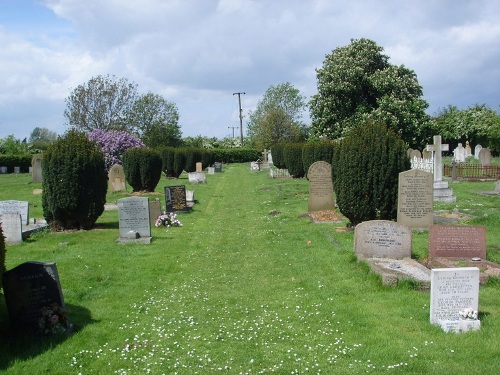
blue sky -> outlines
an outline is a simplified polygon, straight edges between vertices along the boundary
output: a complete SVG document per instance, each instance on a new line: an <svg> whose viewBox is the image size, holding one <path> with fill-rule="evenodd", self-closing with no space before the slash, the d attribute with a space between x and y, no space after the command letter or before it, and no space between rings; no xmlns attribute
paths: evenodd
<svg viewBox="0 0 500 375"><path fill-rule="evenodd" d="M321 67L325 56L337 47L347 45L352 38L369 38L381 45L393 64L402 64L415 71L428 102L430 115L449 105L465 108L477 104L486 104L495 110L500 110L500 3L496 0L445 0L439 1L379 0L366 1L356 0L141 0L0 0L0 138L13 134L18 138L28 137L35 127L46 127L62 135L67 128L64 117L65 99L75 87L100 74L124 77L137 84L140 93L154 92L177 104L183 136L201 135L221 138L232 134L231 126L238 126L238 102L234 92L243 91L244 132L248 115L269 86L289 81L308 98L316 92L315 69Z"/></svg>

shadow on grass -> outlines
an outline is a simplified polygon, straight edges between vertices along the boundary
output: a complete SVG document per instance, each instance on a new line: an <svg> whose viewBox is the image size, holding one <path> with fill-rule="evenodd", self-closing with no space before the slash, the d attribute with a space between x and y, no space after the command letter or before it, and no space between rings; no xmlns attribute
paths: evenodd
<svg viewBox="0 0 500 375"><path fill-rule="evenodd" d="M38 336L34 334L18 332L10 326L7 310L3 298L0 302L0 371L8 369L14 362L23 361L41 354L64 342L71 334L75 334L86 326L98 322L92 318L89 310L80 306L70 304L66 304L69 320L74 324L74 331L70 334L63 334L48 336Z"/></svg>

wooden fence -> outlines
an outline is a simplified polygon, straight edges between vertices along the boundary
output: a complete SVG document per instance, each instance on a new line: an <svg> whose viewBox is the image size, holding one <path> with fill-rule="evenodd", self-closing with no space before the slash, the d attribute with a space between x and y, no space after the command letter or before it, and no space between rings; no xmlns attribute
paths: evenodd
<svg viewBox="0 0 500 375"><path fill-rule="evenodd" d="M482 166L477 164L459 163L454 164L445 164L444 166L443 175L454 178L473 179L500 179L500 166ZM453 170L455 167L456 175Z"/></svg>

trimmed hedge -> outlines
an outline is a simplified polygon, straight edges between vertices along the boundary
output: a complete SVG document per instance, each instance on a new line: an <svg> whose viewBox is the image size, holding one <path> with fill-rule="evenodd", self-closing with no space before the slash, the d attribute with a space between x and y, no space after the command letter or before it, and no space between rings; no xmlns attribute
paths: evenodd
<svg viewBox="0 0 500 375"><path fill-rule="evenodd" d="M178 175L175 175L174 170L174 158L176 150L176 148L172 147L164 147L159 149L160 159L161 157L162 163L162 171L165 173L166 177L178 177Z"/></svg>
<svg viewBox="0 0 500 375"><path fill-rule="evenodd" d="M46 150L43 157L42 171L43 179L42 186L43 190L42 203L44 217L53 229L91 229L104 210L106 199L108 177L105 171L105 163L104 156L100 149L88 139L85 134L71 129L62 137L53 142Z"/></svg>
<svg viewBox="0 0 500 375"><path fill-rule="evenodd" d="M305 173L303 165L302 156L304 143L290 143L286 144L283 150L283 155L285 162L286 167L290 175L294 178L300 178L304 177Z"/></svg>
<svg viewBox="0 0 500 375"><path fill-rule="evenodd" d="M195 148L189 147L184 149L186 159L185 164L184 170L189 173L190 172L195 172L196 170L196 164L197 162L201 162L201 159L202 149L198 148Z"/></svg>
<svg viewBox="0 0 500 375"><path fill-rule="evenodd" d="M330 140L325 140L323 141L319 141L306 143L303 148L303 165L306 175L309 168L314 162L319 161L324 161L332 164L333 150L335 146L335 142Z"/></svg>
<svg viewBox="0 0 500 375"><path fill-rule="evenodd" d="M226 163L243 163L248 162L255 161L261 157L261 152L256 149L250 148L231 148L227 149L213 149L214 155L214 161Z"/></svg>
<svg viewBox="0 0 500 375"><path fill-rule="evenodd" d="M134 192L141 191L153 192L158 184L161 177L162 165L162 160L158 151L146 148L133 148L125 151L123 155L123 164L125 176L127 181L132 188Z"/></svg>
<svg viewBox="0 0 500 375"><path fill-rule="evenodd" d="M14 167L20 167L20 173L28 173L31 165L32 159L34 155L26 154L28 155L5 155L1 154L0 157L0 166L7 166L7 173L14 173Z"/></svg>
<svg viewBox="0 0 500 375"><path fill-rule="evenodd" d="M180 176L184 169L186 162L186 156L185 149L181 148L177 148L175 151L174 156L174 161L173 170L174 176L178 178Z"/></svg>
<svg viewBox="0 0 500 375"><path fill-rule="evenodd" d="M277 168L281 169L285 169L286 165L283 154L284 144L277 144L272 146L271 150L271 154L274 166Z"/></svg>

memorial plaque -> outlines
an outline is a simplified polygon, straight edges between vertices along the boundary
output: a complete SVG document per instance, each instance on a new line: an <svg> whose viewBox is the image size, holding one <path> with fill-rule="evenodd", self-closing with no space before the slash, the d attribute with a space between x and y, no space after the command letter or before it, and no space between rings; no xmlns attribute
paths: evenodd
<svg viewBox="0 0 500 375"><path fill-rule="evenodd" d="M459 321L459 311L467 308L471 308L477 311L479 299L479 268L475 267L465 267L461 268L431 269L431 276L430 313L430 322L438 325L440 320L445 321Z"/></svg>
<svg viewBox="0 0 500 375"><path fill-rule="evenodd" d="M26 262L4 273L3 278L3 286L8 313L12 324L22 329L37 331L39 321L42 316L41 312L42 308L51 306L55 304L65 309L63 296L56 264L54 263Z"/></svg>
<svg viewBox="0 0 500 375"><path fill-rule="evenodd" d="M331 165L324 161L317 161L308 168L307 177L309 181L309 193L308 212L312 212L328 210L335 210L335 203L333 197L333 187L331 169Z"/></svg>
<svg viewBox="0 0 500 375"><path fill-rule="evenodd" d="M0 201L0 215L10 213L16 213L21 215L22 225L29 225L29 202L26 201L8 200L6 201Z"/></svg>
<svg viewBox="0 0 500 375"><path fill-rule="evenodd" d="M108 175L108 191L111 192L126 191L126 180L124 170L122 165L116 164L109 169Z"/></svg>
<svg viewBox="0 0 500 375"><path fill-rule="evenodd" d="M214 168L215 172L219 173L222 172L222 162L215 162L214 164Z"/></svg>
<svg viewBox="0 0 500 375"><path fill-rule="evenodd" d="M146 197L131 197L127 198L118 199L117 203L119 212L119 222L120 238L129 238L129 232L137 232L140 237L151 237L151 232L149 208L149 199Z"/></svg>
<svg viewBox="0 0 500 375"><path fill-rule="evenodd" d="M3 233L5 239L5 243L10 244L18 244L22 242L22 231L21 218L20 214L16 213L5 213L0 215L0 222L2 227Z"/></svg>
<svg viewBox="0 0 500 375"><path fill-rule="evenodd" d="M411 256L412 232L407 226L392 221L382 220L374 220L372 221L367 221L357 225L355 229L354 250L358 258L381 258L402 259Z"/></svg>
<svg viewBox="0 0 500 375"><path fill-rule="evenodd" d="M470 258L477 257L482 259L486 259L486 230L484 226L443 225L431 225L429 229L429 258L443 257L458 258Z"/></svg>
<svg viewBox="0 0 500 375"><path fill-rule="evenodd" d="M399 173L398 192L398 201L397 222L412 228L427 228L433 224L433 216L434 212L433 203L433 174L419 169L415 169Z"/></svg>
<svg viewBox="0 0 500 375"><path fill-rule="evenodd" d="M186 192L185 185L179 185L177 186L171 186L165 187L166 212L190 211L186 201Z"/></svg>
<svg viewBox="0 0 500 375"><path fill-rule="evenodd" d="M32 175L32 182L37 183L39 183L43 181L42 172L42 157L39 153L32 158L32 166L33 170Z"/></svg>

